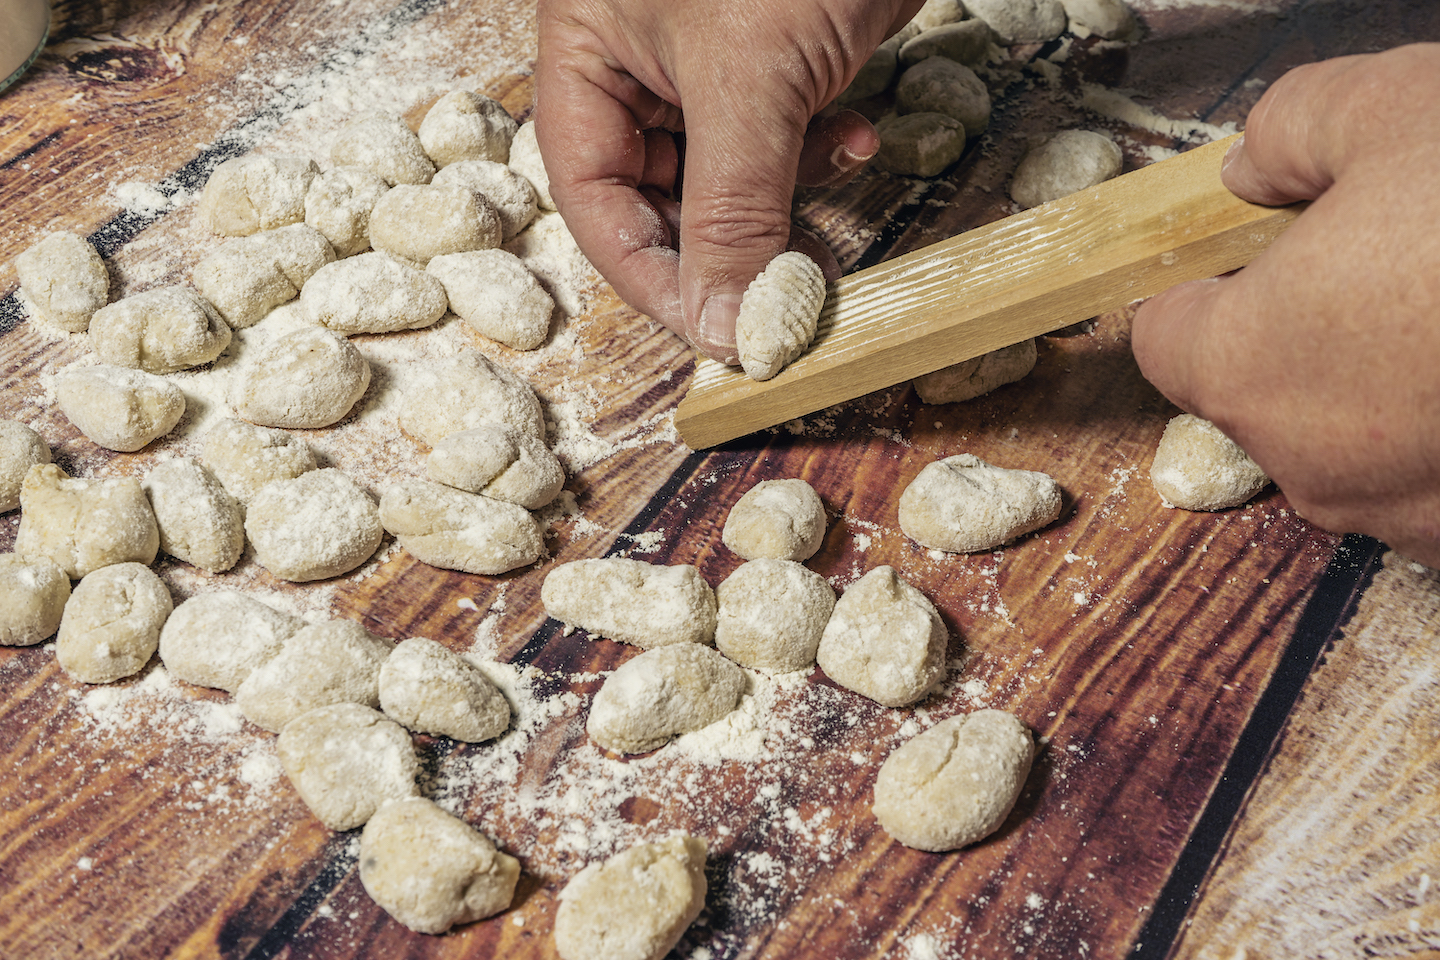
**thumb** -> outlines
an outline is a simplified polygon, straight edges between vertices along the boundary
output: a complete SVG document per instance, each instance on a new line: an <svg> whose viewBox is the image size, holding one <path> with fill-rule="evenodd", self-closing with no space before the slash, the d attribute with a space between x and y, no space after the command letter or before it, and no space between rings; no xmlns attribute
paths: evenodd
<svg viewBox="0 0 1440 960"><path fill-rule="evenodd" d="M686 151L680 237L680 287L688 340L700 351L722 361L735 363L735 321L746 286L785 248L790 231L790 214L804 134L811 111L801 97L790 90L753 90L708 83L709 97L686 100Z"/></svg>
<svg viewBox="0 0 1440 960"><path fill-rule="evenodd" d="M1206 390L1214 381L1206 374L1211 368L1215 321L1221 300L1236 277L1222 277L1179 284L1145 301L1137 310L1132 325L1132 349L1142 374L1162 393L1181 409L1209 420L1215 420L1214 400Z"/></svg>

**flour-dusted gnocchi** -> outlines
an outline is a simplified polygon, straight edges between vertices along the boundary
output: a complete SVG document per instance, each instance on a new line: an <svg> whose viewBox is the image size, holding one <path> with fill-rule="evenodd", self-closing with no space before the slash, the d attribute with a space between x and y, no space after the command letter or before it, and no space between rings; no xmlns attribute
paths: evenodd
<svg viewBox="0 0 1440 960"><path fill-rule="evenodd" d="M963 153L966 143L966 130L960 122L946 115L932 112L919 112L885 118L876 126L882 142L875 161L879 169L907 176L934 177L957 161Z"/></svg>
<svg viewBox="0 0 1440 960"><path fill-rule="evenodd" d="M280 733L276 749L283 769L306 805L323 824L333 830L349 830L363 825L386 803L418 796L416 781L420 768L409 732L374 709L345 701L311 710L290 721Z"/></svg>
<svg viewBox="0 0 1440 960"><path fill-rule="evenodd" d="M736 344L740 362L747 376L760 381L771 379L808 349L818 329L818 319L826 298L826 282L821 268L811 258L797 251L788 251L776 257L750 284L744 294L736 321Z"/></svg>
<svg viewBox="0 0 1440 960"><path fill-rule="evenodd" d="M985 61L993 45L993 36L986 22L976 19L942 24L922 31L900 47L898 55L900 64L908 68L928 58L938 56L972 67L979 65Z"/></svg>
<svg viewBox="0 0 1440 960"><path fill-rule="evenodd" d="M965 6L970 15L987 23L1004 45L1053 41L1064 32L1068 23L1065 9L1060 0L965 0Z"/></svg>
<svg viewBox="0 0 1440 960"><path fill-rule="evenodd" d="M433 104L420 124L418 137L428 156L442 171L457 163L480 160L504 163L509 159L512 141L519 126L499 102L476 92L457 90L443 96Z"/></svg>
<svg viewBox="0 0 1440 960"><path fill-rule="evenodd" d="M991 111L991 99L986 85L970 67L943 57L930 57L905 70L896 85L896 105L901 114L922 113L937 113L950 116L961 124L969 137L976 137L987 129Z"/></svg>
<svg viewBox="0 0 1440 960"><path fill-rule="evenodd" d="M1120 173L1123 161L1121 150L1111 139L1102 134L1081 130L1069 130L1055 134L1028 152L1017 167L1010 185L1010 196L1022 207L1029 208L1064 197L1112 178Z"/></svg>
<svg viewBox="0 0 1440 960"><path fill-rule="evenodd" d="M278 610L237 590L220 590L193 596L176 607L160 631L158 652L167 670L174 679L202 686L222 689L233 694L251 673L277 656L288 639L305 625L305 621Z"/></svg>
<svg viewBox="0 0 1440 960"><path fill-rule="evenodd" d="M207 181L196 208L201 221L211 232L226 236L239 237L304 221L304 199L311 182L319 174L319 168L311 159L302 157L245 155L227 160L216 166Z"/></svg>
<svg viewBox="0 0 1440 960"><path fill-rule="evenodd" d="M284 430L260 426L241 420L227 418L219 421L205 434L202 458L230 494L243 503L247 503L269 482L292 479L317 468L315 455L303 440Z"/></svg>
<svg viewBox="0 0 1440 960"><path fill-rule="evenodd" d="M113 682L141 671L157 648L160 630L174 607L168 589L148 567L135 561L108 565L86 574L75 587L65 606L56 641L56 658L67 675L84 683L97 684Z"/></svg>
<svg viewBox="0 0 1440 960"><path fill-rule="evenodd" d="M1034 369L1039 354L1033 338L918 377L913 381L916 392L924 403L933 404L961 402L983 395L1004 385L1022 379Z"/></svg>
<svg viewBox="0 0 1440 960"><path fill-rule="evenodd" d="M331 161L337 167L354 166L366 169L385 180L387 184L428 184L435 173L435 165L425 152L420 140L399 115L384 113L370 113L347 121L337 133L331 147Z"/></svg>
<svg viewBox="0 0 1440 960"><path fill-rule="evenodd" d="M1212 423L1190 414L1180 414L1168 423L1155 453L1150 472L1152 484L1166 506L1195 511L1218 511L1241 505L1259 493L1269 482L1268 476L1239 446Z"/></svg>
<svg viewBox="0 0 1440 960"><path fill-rule="evenodd" d="M1022 722L1009 713L991 709L950 717L910 740L891 753L879 771L875 782L873 812L889 835L908 847L935 852L953 850L976 842L993 833L1004 821L1017 801L1030 769L1035 749L1031 734Z"/></svg>
<svg viewBox="0 0 1440 960"><path fill-rule="evenodd" d="M219 573L230 569L237 563L244 549L244 511L240 503L201 462L181 457L162 462L152 469L142 482L156 518L161 551L211 573Z"/></svg>
<svg viewBox="0 0 1440 960"><path fill-rule="evenodd" d="M489 838L427 799L412 796L382 805L367 821L360 837L359 870L361 882L372 899L401 924L420 933L441 934L455 925L482 919L509 908L520 873L519 860L499 851Z"/></svg>
<svg viewBox="0 0 1440 960"><path fill-rule="evenodd" d="M140 369L153 374L166 374L211 362L225 350L232 338L231 328L209 303L186 287L170 286L151 290L127 297L99 309L92 318L88 334L92 348L103 362L117 366Z"/></svg>
<svg viewBox="0 0 1440 960"><path fill-rule="evenodd" d="M464 350L452 357L413 365L407 380L409 387L402 399L398 419L403 430L415 439L432 447L451 434L486 424L503 424L543 439L545 427L542 409L532 387L516 374L492 362L475 350Z"/></svg>
<svg viewBox="0 0 1440 960"><path fill-rule="evenodd" d="M1052 523L1059 515L1063 504L1060 488L1054 479L1044 473L995 467L970 454L960 454L927 465L902 493L899 504L899 522L904 533L920 545L949 552L968 553L989 550Z"/></svg>
<svg viewBox="0 0 1440 960"><path fill-rule="evenodd" d="M537 520L524 507L420 479L403 479L386 488L380 503L380 515L383 525L411 555L432 566L485 575L497 575L537 561L543 550L543 537Z"/></svg>
<svg viewBox="0 0 1440 960"><path fill-rule="evenodd" d="M88 241L72 233L57 231L48 234L17 257L15 264L23 296L30 310L38 319L72 333L85 332L96 310L105 305L108 299L110 278L103 259Z"/></svg>
<svg viewBox="0 0 1440 960"><path fill-rule="evenodd" d="M835 682L885 706L904 707L925 697L944 677L949 633L934 606L920 591L905 581L889 566L878 566L843 591L824 630L817 651L817 664Z"/></svg>
<svg viewBox="0 0 1440 960"><path fill-rule="evenodd" d="M1122 0L1061 0L1067 15L1071 32L1082 38L1092 34L1107 39L1131 39L1136 31L1136 21L1133 13Z"/></svg>
<svg viewBox="0 0 1440 960"><path fill-rule="evenodd" d="M327 468L307 472L291 480L277 480L264 486L249 503L244 526L259 563L272 574L286 580L302 582L338 576L355 569L372 556L384 537L378 508L367 492L339 469Z"/></svg>
<svg viewBox="0 0 1440 960"><path fill-rule="evenodd" d="M23 646L36 644L54 635L58 629L65 606L71 594L70 582L64 571L50 559L43 557L28 557L13 553L0 554L0 646Z"/></svg>
<svg viewBox="0 0 1440 960"><path fill-rule="evenodd" d="M154 514L139 480L132 476L103 479L70 478L57 464L34 465L25 477L20 494L22 510L14 551L24 557L45 557L58 564L70 579L79 579L100 567L129 561L150 564L158 552L159 536Z"/></svg>
<svg viewBox="0 0 1440 960"><path fill-rule="evenodd" d="M270 427L307 428L327 427L346 417L368 388L371 376L370 366L355 346L342 335L321 327L299 329L260 346L245 357L230 390L229 402L238 415L251 422Z"/></svg>
<svg viewBox="0 0 1440 960"><path fill-rule="evenodd" d="M627 558L612 557L585 559L558 565L548 573L542 586L541 599L548 616L565 624L582 628L593 635L648 648L678 643L713 643L716 620L716 602L713 589L705 582L697 568L690 565L655 565Z"/></svg>
<svg viewBox="0 0 1440 960"><path fill-rule="evenodd" d="M746 667L786 673L812 666L820 639L836 603L835 593L823 576L792 560L760 558L742 564L716 588L718 607L715 641L718 651Z"/></svg>
<svg viewBox="0 0 1440 960"><path fill-rule="evenodd" d="M694 643L677 643L648 650L625 663L607 678L592 702L586 728L591 739L605 749L622 754L635 754L657 749L675 736L701 729L733 711L745 690L746 679L742 669L712 648Z"/></svg>
<svg viewBox="0 0 1440 960"><path fill-rule="evenodd" d="M322 267L335 259L335 252L323 234L304 224L295 224L229 241L197 264L191 277L196 287L230 326L237 329L252 326L276 307L295 299L308 280Z"/></svg>
<svg viewBox="0 0 1440 960"><path fill-rule="evenodd" d="M20 492L26 475L31 467L50 463L52 455L49 447L38 433L24 424L17 421L0 419L0 514L20 507Z"/></svg>
<svg viewBox="0 0 1440 960"><path fill-rule="evenodd" d="M503 241L508 241L522 231L537 217L538 201L535 190L527 178L513 170L504 163L485 160L465 160L446 167L438 173L432 182L436 184L452 185L470 190L482 197L494 208L500 221Z"/></svg>
<svg viewBox="0 0 1440 960"><path fill-rule="evenodd" d="M380 705L385 714L413 731L443 736L466 742L482 742L503 734L509 726L511 710L508 700L478 667L439 643L425 638L410 638L399 643L381 666L378 680Z"/></svg>
<svg viewBox="0 0 1440 960"><path fill-rule="evenodd" d="M688 836L674 836L657 843L636 845L605 861L592 863L572 877L560 894L554 929L556 949L563 960L661 960L675 945L704 906L707 887L704 871L707 849L704 839Z"/></svg>
<svg viewBox="0 0 1440 960"><path fill-rule="evenodd" d="M427 459L427 472L431 479L458 489L517 504L528 509L538 509L553 501L563 487L565 475L559 460L543 441L530 433L499 424L483 424L478 427L449 435L436 444Z"/></svg>
<svg viewBox="0 0 1440 960"><path fill-rule="evenodd" d="M293 720L314 709L338 703L358 704L370 708L379 707L379 675L383 664L394 648L393 640L372 634L354 621L339 619L301 626L285 639L278 652L252 669L236 689L236 702L244 716L259 727L278 732Z"/></svg>
<svg viewBox="0 0 1440 960"><path fill-rule="evenodd" d="M886 40L882 42L862 66L850 84L837 99L837 103L844 105L878 95L886 90L895 77L898 63L898 52L904 44L922 31L913 21Z"/></svg>
<svg viewBox="0 0 1440 960"><path fill-rule="evenodd" d="M535 135L535 126L533 122L526 122L519 127L512 142L508 162L509 167L527 179L535 191L539 207L544 210L553 211L557 208L550 193L549 180Z"/></svg>
<svg viewBox="0 0 1440 960"><path fill-rule="evenodd" d="M383 253L369 252L325 265L307 282L300 296L301 309L310 321L342 334L379 333L422 328L432 325L444 315L448 305L445 288L436 277Z"/></svg>
<svg viewBox="0 0 1440 960"><path fill-rule="evenodd" d="M368 228L370 212L390 186L383 178L367 169L355 166L339 166L321 174L312 181L305 197L305 224L325 237L339 258L349 257L367 250L370 245Z"/></svg>
<svg viewBox="0 0 1440 960"><path fill-rule="evenodd" d="M72 365L57 376L55 388L56 400L61 410L86 437L98 445L116 451L133 452L172 431L186 411L186 398L179 388L164 378L138 370L101 364L92 366Z"/></svg>
<svg viewBox="0 0 1440 960"><path fill-rule="evenodd" d="M722 532L722 542L731 550L747 560L767 558L803 561L814 555L823 543L826 526L825 508L817 493L805 480L795 478L762 481L746 491L731 509Z"/></svg>
<svg viewBox="0 0 1440 960"><path fill-rule="evenodd" d="M378 200L370 215L369 224L370 243L374 250L403 258L423 268L436 255L499 247L502 235L501 221L497 211L486 199L466 188L450 184L402 185L394 187Z"/></svg>
<svg viewBox="0 0 1440 960"><path fill-rule="evenodd" d="M542 345L548 335L555 306L554 300L518 257L507 251L496 249L446 255L433 258L425 269L443 284L451 309L479 334L518 350L532 350Z"/></svg>
<svg viewBox="0 0 1440 960"><path fill-rule="evenodd" d="M909 23L916 32L926 31L964 20L966 11L962 0L926 0Z"/></svg>

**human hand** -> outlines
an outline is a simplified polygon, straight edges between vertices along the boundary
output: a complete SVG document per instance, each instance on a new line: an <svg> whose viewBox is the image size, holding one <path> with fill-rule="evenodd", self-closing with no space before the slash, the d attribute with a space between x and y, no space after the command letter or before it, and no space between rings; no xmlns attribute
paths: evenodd
<svg viewBox="0 0 1440 960"><path fill-rule="evenodd" d="M535 127L556 202L580 247L626 301L681 335L709 356L735 363L734 323L744 289L791 240L790 212L795 184L826 186L845 182L878 150L879 139L869 121L849 110L811 121L842 92L879 43L914 16L923 0L801 0L787 4L754 0L540 0ZM839 274L832 255L797 235L794 247L827 260L829 279ZM681 154L673 134L685 135L682 179ZM683 202L670 199L683 178Z"/></svg>
<svg viewBox="0 0 1440 960"><path fill-rule="evenodd" d="M1310 199L1313 204L1261 256L1232 277L1181 285L1143 304L1134 320L1133 347L1142 372L1176 405L1216 423L1265 469L1301 515L1327 529L1373 535L1413 559L1440 567L1440 234L1440 45L1430 44L1311 64L1283 76L1252 110L1242 144L1226 158L1222 180L1240 198L1269 206Z"/></svg>

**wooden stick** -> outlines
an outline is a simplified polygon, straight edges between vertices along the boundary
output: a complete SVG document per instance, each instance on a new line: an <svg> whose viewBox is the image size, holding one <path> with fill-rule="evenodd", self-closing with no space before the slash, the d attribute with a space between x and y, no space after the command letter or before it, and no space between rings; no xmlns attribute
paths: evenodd
<svg viewBox="0 0 1440 960"><path fill-rule="evenodd" d="M1278 209L1240 201L1220 183L1221 161L1233 138L1218 141L848 276L831 284L816 338L808 353L768 382L751 381L738 368L700 359L689 392L676 410L675 423L681 438L694 449L712 446L1101 314L1188 280L1211 277L1245 265L1267 247L1301 211L1303 203Z"/></svg>

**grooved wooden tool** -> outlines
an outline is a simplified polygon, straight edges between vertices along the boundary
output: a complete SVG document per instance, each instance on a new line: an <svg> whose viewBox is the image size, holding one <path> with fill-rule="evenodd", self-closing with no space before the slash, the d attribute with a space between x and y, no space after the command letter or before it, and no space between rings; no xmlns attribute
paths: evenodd
<svg viewBox="0 0 1440 960"><path fill-rule="evenodd" d="M1106 312L1184 281L1214 276L1243 266L1265 249L1303 209L1303 203L1274 209L1238 200L1220 181L1221 162L1233 136L1128 173L1091 188L841 278L830 286L815 340L808 353L768 382L751 381L739 369L701 358L687 395L676 409L675 424L682 439L694 449L712 446Z"/></svg>

